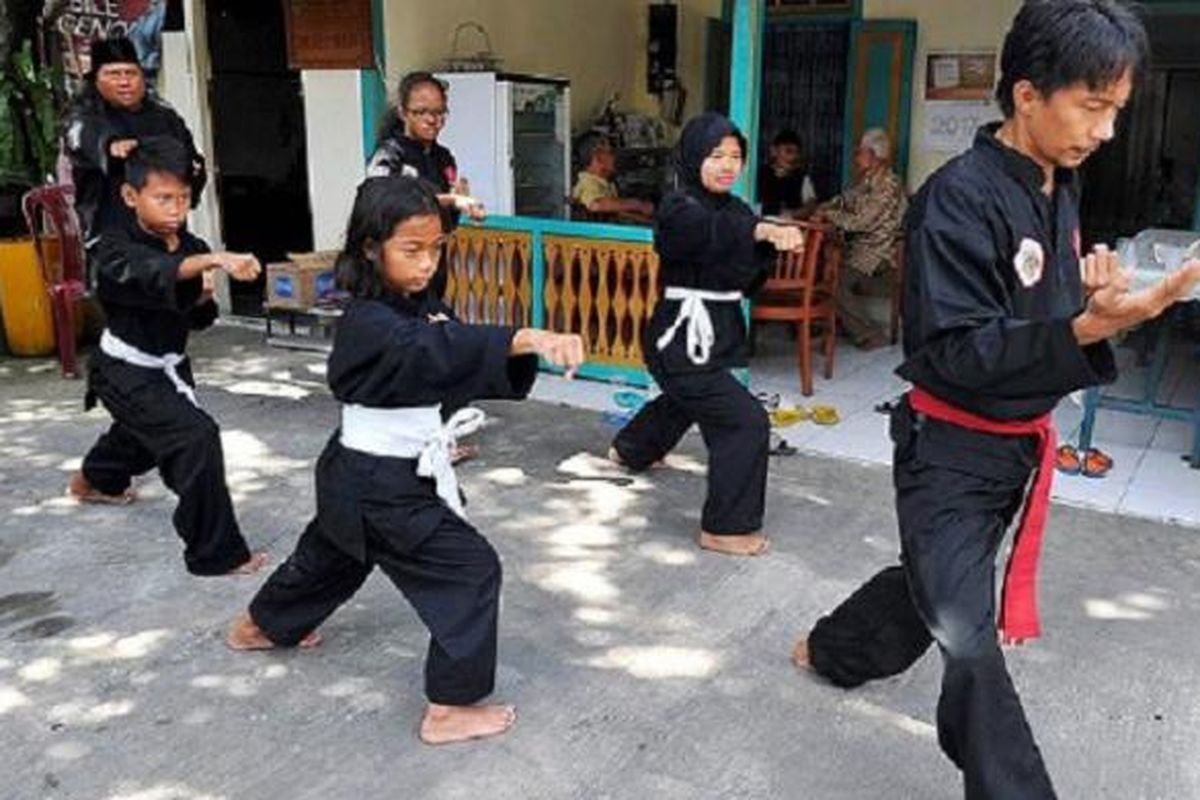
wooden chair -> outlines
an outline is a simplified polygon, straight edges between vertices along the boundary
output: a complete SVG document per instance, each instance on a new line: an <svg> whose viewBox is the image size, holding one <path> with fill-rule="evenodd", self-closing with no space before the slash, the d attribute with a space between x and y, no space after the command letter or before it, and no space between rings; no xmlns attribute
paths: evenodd
<svg viewBox="0 0 1200 800"><path fill-rule="evenodd" d="M901 235L894 244L893 267L890 271L889 287L891 294L890 335L890 342L894 345L899 342L901 329L903 288L905 263L905 239Z"/></svg>
<svg viewBox="0 0 1200 800"><path fill-rule="evenodd" d="M85 258L81 231L73 204L73 189L67 186L50 185L35 188L25 194L22 201L23 213L35 246L36 255L50 299L59 358L64 377L77 378L79 374L77 364L75 306L87 292Z"/></svg>
<svg viewBox="0 0 1200 800"><path fill-rule="evenodd" d="M812 367L812 341L814 324L820 324L823 330L824 377L829 380L833 374L837 317L836 296L841 249L836 230L823 224L795 222L805 233L804 247L799 252L779 253L770 277L753 299L751 315L752 322L784 322L794 324L797 334L798 360L802 392L806 397L813 394Z"/></svg>

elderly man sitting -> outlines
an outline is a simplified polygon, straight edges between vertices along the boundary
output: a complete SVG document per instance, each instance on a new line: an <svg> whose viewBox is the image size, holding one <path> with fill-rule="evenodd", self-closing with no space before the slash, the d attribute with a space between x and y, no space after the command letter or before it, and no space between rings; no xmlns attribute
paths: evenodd
<svg viewBox="0 0 1200 800"><path fill-rule="evenodd" d="M582 162L585 168L578 173L577 181L572 191L572 202L597 218L610 218L620 221L642 223L650 223L655 209L652 204L644 200L620 197L613 179L616 172L616 155L611 143L605 137L593 136L584 143L582 150Z"/></svg>
<svg viewBox="0 0 1200 800"><path fill-rule="evenodd" d="M842 271L839 277L838 312L843 329L861 349L873 349L886 343L887 338L880 324L871 318L865 292L876 276L894 268L894 247L901 230L907 206L906 194L900 179L890 167L891 144L887 133L881 129L870 129L863 134L854 158L857 177L854 183L839 196L819 207L812 219L829 223L841 229L846 235L846 248Z"/></svg>

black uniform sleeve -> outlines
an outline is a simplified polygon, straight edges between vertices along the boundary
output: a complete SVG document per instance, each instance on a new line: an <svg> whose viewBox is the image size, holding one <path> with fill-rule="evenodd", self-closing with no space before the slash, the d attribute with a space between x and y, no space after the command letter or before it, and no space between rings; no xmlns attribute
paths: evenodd
<svg viewBox="0 0 1200 800"><path fill-rule="evenodd" d="M505 326L467 325L454 321L432 323L417 317L398 314L384 302L365 302L352 306L339 322L335 347L329 362L329 382L337 399L375 407L409 406L442 403L457 405L475 399L518 399L528 394L536 374L536 357L509 357L514 329Z"/></svg>
<svg viewBox="0 0 1200 800"><path fill-rule="evenodd" d="M107 148L111 138L111 132L104 117L88 107L77 104L71 110L64 129L63 148L71 165L72 181L75 188L75 204L83 230L87 235L92 230L97 210L106 190L106 177L109 166Z"/></svg>
<svg viewBox="0 0 1200 800"><path fill-rule="evenodd" d="M655 246L664 261L696 264L713 283L735 289L749 291L761 284L774 251L769 244L754 241L754 230L760 220L739 202L731 202L718 209L710 209L686 193L679 192L668 196L660 206L656 217Z"/></svg>
<svg viewBox="0 0 1200 800"><path fill-rule="evenodd" d="M906 304L910 319L916 321L919 347L906 364L903 376L932 390L944 387L961 396L974 394L1004 399L1062 395L1110 379L1115 370L1111 351L1106 343L1081 348L1074 337L1071 318L1036 320L1013 318L1008 310L1007 290L997 270L1003 268L993 233L979 215L990 203L971 189L948 181L931 187L922 212L913 216L908 234Z"/></svg>
<svg viewBox="0 0 1200 800"><path fill-rule="evenodd" d="M104 235L95 246L95 265L98 294L102 301L130 307L167 310L185 310L194 305L200 291L200 280L196 279L180 284L177 278L180 265L188 255L180 251L169 253L116 236Z"/></svg>

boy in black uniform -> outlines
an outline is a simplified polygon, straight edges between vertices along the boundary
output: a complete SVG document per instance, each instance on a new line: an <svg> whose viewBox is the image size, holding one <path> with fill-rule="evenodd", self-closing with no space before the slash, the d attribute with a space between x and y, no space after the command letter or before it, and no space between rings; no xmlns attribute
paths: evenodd
<svg viewBox="0 0 1200 800"><path fill-rule="evenodd" d="M1006 668L995 626L1009 642L1035 638L1039 634L1035 594L1036 564L1053 471L1054 433L1049 413L1066 393L1115 379L1114 360L1106 338L1158 314L1200 280L1200 262L1192 263L1157 286L1135 294L1112 254L1102 249L1081 259L1075 168L1114 134L1115 119L1129 99L1146 47L1146 34L1135 16L1111 0L1060 0L1025 4L1005 41L997 96L1006 120L979 131L973 148L932 175L913 203L908 223L903 376L915 385L893 414L894 470L902 565L883 570L815 626L793 651L793 660L845 688L904 671L936 640L944 658L944 674L937 718L940 746L963 772L966 797L975 800L1043 800L1056 795ZM998 622L994 599L995 558L1008 525L1022 505L1026 507L1008 567ZM1026 486L1036 469L1037 479L1026 499Z"/></svg>
<svg viewBox="0 0 1200 800"><path fill-rule="evenodd" d="M205 182L205 160L195 147L192 136L182 118L164 101L148 93L144 76L135 47L129 39L122 37L92 42L91 47L91 68L79 93L72 101L65 127L64 149L71 162L76 208L85 238L88 243L105 230L123 228L132 220L131 211L121 197L125 161L141 140L150 136L168 136L177 140L185 149L192 167L191 187L193 200L198 200Z"/></svg>
<svg viewBox="0 0 1200 800"><path fill-rule="evenodd" d="M495 550L468 521L449 457L456 437L476 426L483 412L462 408L443 425L442 407L481 398L520 399L528 393L536 377L539 354L571 375L584 359L581 337L539 330L459 323L429 288L446 237L438 202L430 186L413 177L370 177L360 186L336 271L339 285L354 297L340 320L327 371L331 390L342 405L341 421L316 465L317 511L290 557L271 576L227 635L227 644L238 651L319 644L318 626L360 588L377 564L414 607L431 634L425 670L427 705L418 736L429 745L502 734L515 722L512 706L478 703L493 691L497 656L497 631L501 569Z"/></svg>
<svg viewBox="0 0 1200 800"><path fill-rule="evenodd" d="M211 285L211 270L224 269L237 280L253 280L261 270L254 256L210 252L205 243L184 230L191 198L192 162L186 147L170 137L144 138L130 156L121 196L133 213L133 221L103 234L93 248L98 294L108 320L98 349L89 362L87 408L98 398L113 417L113 424L85 456L81 470L71 475L68 494L83 502L126 503L132 500L131 478L157 466L165 484L180 497L173 524L186 545L185 560L189 571L198 575L257 572L265 560L262 554L251 555L237 525L226 482L218 426L196 401L190 364L184 354L189 331L209 327L217 316Z"/></svg>

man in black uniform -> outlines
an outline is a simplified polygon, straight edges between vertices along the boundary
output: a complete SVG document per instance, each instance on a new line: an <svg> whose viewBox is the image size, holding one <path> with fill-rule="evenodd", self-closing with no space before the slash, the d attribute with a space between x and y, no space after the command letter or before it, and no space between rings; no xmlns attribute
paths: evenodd
<svg viewBox="0 0 1200 800"><path fill-rule="evenodd" d="M64 148L71 162L76 207L86 242L91 242L105 230L120 229L132 220L131 211L121 198L125 162L139 141L149 136L169 136L179 141L186 149L192 165L192 207L198 200L206 179L204 158L198 151L183 119L165 102L148 94L144 75L133 43L127 37L93 41L91 48L91 68L80 91L71 103L65 128Z"/></svg>
<svg viewBox="0 0 1200 800"><path fill-rule="evenodd" d="M879 573L815 626L793 651L793 660L846 688L906 670L935 640L945 659L937 718L940 745L963 772L967 799L1043 800L1056 795L1005 665L997 633L994 582L996 552L1017 509L1027 506L1007 571L998 624L1006 640L1031 639L1039 634L1034 590L1039 539L1048 503L1054 444L1050 412L1066 393L1115 379L1116 370L1107 337L1159 314L1200 280L1200 262L1193 262L1158 285L1134 294L1113 255L1102 249L1081 259L1075 168L1112 136L1117 115L1127 102L1146 49L1146 33L1136 17L1112 0L1033 0L1021 8L1005 41L997 96L1006 121L979 131L973 148L932 175L914 201L908 223L903 364L897 373L915 385L893 414L894 476L902 564ZM1026 487L1036 468L1038 478L1026 501Z"/></svg>

